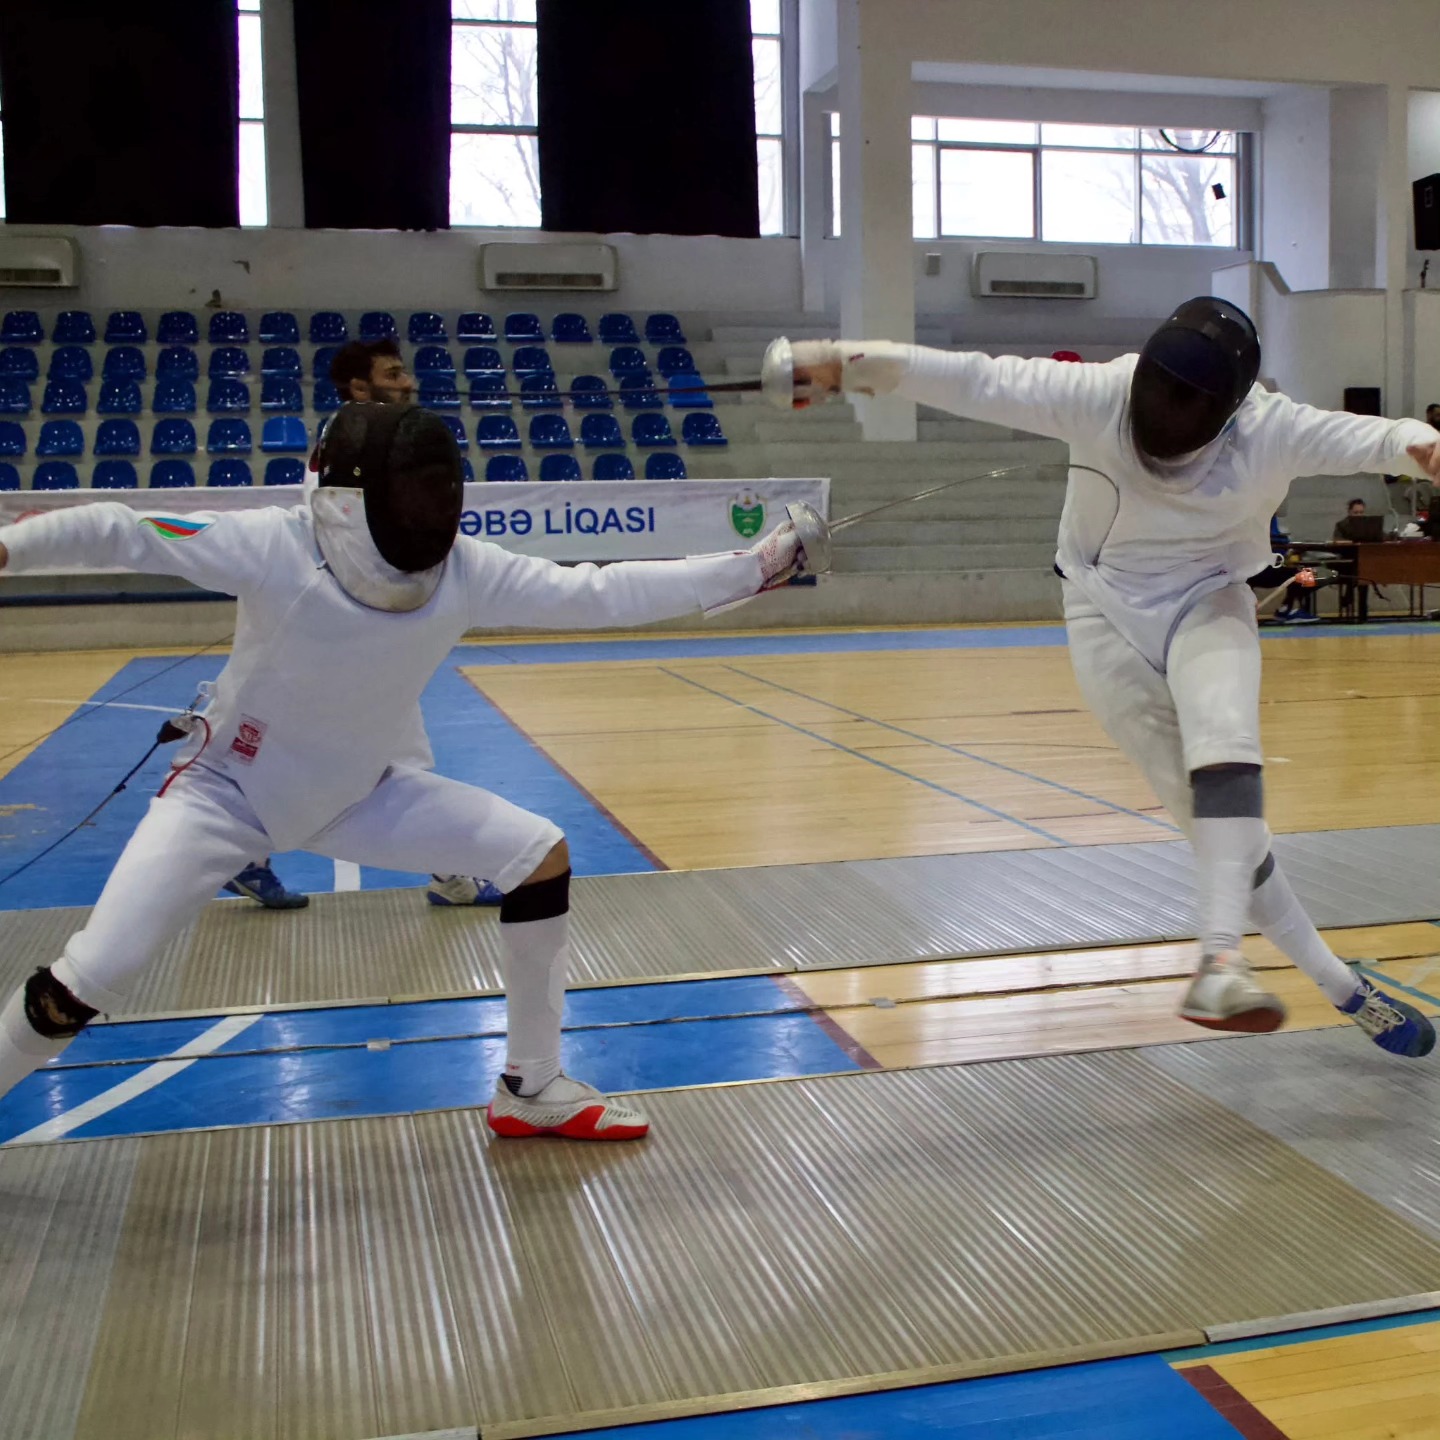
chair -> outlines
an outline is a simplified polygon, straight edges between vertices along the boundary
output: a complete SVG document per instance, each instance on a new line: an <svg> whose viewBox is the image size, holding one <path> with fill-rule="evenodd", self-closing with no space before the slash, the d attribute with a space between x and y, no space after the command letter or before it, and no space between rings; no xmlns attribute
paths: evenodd
<svg viewBox="0 0 1440 1440"><path fill-rule="evenodd" d="M475 436L477 445L482 449L495 449L520 448L521 443L520 434L513 418L508 414L502 415L485 415L478 422Z"/></svg>
<svg viewBox="0 0 1440 1440"><path fill-rule="evenodd" d="M277 346L263 350L260 368L261 376L284 376L298 379L304 374L298 350L291 346Z"/></svg>
<svg viewBox="0 0 1440 1440"><path fill-rule="evenodd" d="M653 345L683 345L687 341L677 317L667 312L658 312L648 316L645 325L645 337L647 342Z"/></svg>
<svg viewBox="0 0 1440 1440"><path fill-rule="evenodd" d="M248 353L244 348L223 346L212 349L207 369L208 379L236 378L250 374L250 363Z"/></svg>
<svg viewBox="0 0 1440 1440"><path fill-rule="evenodd" d="M32 490L66 490L79 488L79 479L74 465L68 461L55 460L43 463L37 467L32 480Z"/></svg>
<svg viewBox="0 0 1440 1440"><path fill-rule="evenodd" d="M620 453L606 453L595 457L592 473L594 481L628 481L636 479L632 462L627 455Z"/></svg>
<svg viewBox="0 0 1440 1440"><path fill-rule="evenodd" d="M207 410L210 414L248 412L251 407L251 398L249 386L239 379L217 379L210 382L207 397Z"/></svg>
<svg viewBox="0 0 1440 1440"><path fill-rule="evenodd" d="M168 419L157 422L151 432L150 451L151 455L179 456L196 454L197 438L194 426L188 419Z"/></svg>
<svg viewBox="0 0 1440 1440"><path fill-rule="evenodd" d="M29 414L32 408L30 387L22 381L8 378L0 378L0 414Z"/></svg>
<svg viewBox="0 0 1440 1440"><path fill-rule="evenodd" d="M458 447L462 450L467 449L469 445L469 439L462 420L458 416L450 415L444 415L440 417L452 434Z"/></svg>
<svg viewBox="0 0 1440 1440"><path fill-rule="evenodd" d="M419 384L417 400L422 407L433 410L446 409L459 409L461 403L453 374L430 374L417 377Z"/></svg>
<svg viewBox="0 0 1440 1440"><path fill-rule="evenodd" d="M37 353L34 349L23 346L12 346L0 351L0 377L14 379L26 382L37 380L39 376L39 366Z"/></svg>
<svg viewBox="0 0 1440 1440"><path fill-rule="evenodd" d="M514 455L495 455L488 458L484 479L488 482L500 482L523 483L529 480L528 470L522 457Z"/></svg>
<svg viewBox="0 0 1440 1440"><path fill-rule="evenodd" d="M104 342L108 345L144 345L148 339L148 330L140 312L136 311L113 311L108 317L104 334Z"/></svg>
<svg viewBox="0 0 1440 1440"><path fill-rule="evenodd" d="M280 453L307 453L309 449L309 439L305 424L297 415L278 415L267 418L264 422L260 447L263 452Z"/></svg>
<svg viewBox="0 0 1440 1440"><path fill-rule="evenodd" d="M684 416L681 434L685 444L691 446L720 447L729 444L714 413L704 411L697 411Z"/></svg>
<svg viewBox="0 0 1440 1440"><path fill-rule="evenodd" d="M632 441L637 448L673 447L677 442L663 413L638 413L634 418L631 428Z"/></svg>
<svg viewBox="0 0 1440 1440"><path fill-rule="evenodd" d="M188 461L171 459L162 461L152 465L149 482L150 489L189 488L195 485L195 474L192 466Z"/></svg>
<svg viewBox="0 0 1440 1440"><path fill-rule="evenodd" d="M19 471L14 465L7 462L0 462L0 491L8 491L19 490L21 487Z"/></svg>
<svg viewBox="0 0 1440 1440"><path fill-rule="evenodd" d="M456 339L462 343L491 343L498 339L493 319L490 315L479 312L465 312L460 315L457 322Z"/></svg>
<svg viewBox="0 0 1440 1440"><path fill-rule="evenodd" d="M554 343L594 343L585 317L579 314L567 312L555 315L552 323L551 338Z"/></svg>
<svg viewBox="0 0 1440 1440"><path fill-rule="evenodd" d="M156 370L157 381L178 380L193 382L199 378L198 356L195 349L184 345L175 345L163 349L157 357Z"/></svg>
<svg viewBox="0 0 1440 1440"><path fill-rule="evenodd" d="M506 340L513 344L538 343L543 342L544 336L538 316L529 312L514 312L507 315L505 319L504 335Z"/></svg>
<svg viewBox="0 0 1440 1440"><path fill-rule="evenodd" d="M464 483L475 483L475 476L473 466L468 458L462 457L462 476Z"/></svg>
<svg viewBox="0 0 1440 1440"><path fill-rule="evenodd" d="M471 380L469 392L469 404L472 409L510 409L511 401L508 395L506 377L502 374L489 373L474 376Z"/></svg>
<svg viewBox="0 0 1440 1440"><path fill-rule="evenodd" d="M297 320L293 312L265 312L261 317L258 327L257 338L263 344L291 346L300 342L300 333Z"/></svg>
<svg viewBox="0 0 1440 1440"><path fill-rule="evenodd" d="M10 311L5 314L3 322L0 326L0 344L38 344L43 343L45 336L38 313L33 311Z"/></svg>
<svg viewBox="0 0 1440 1440"><path fill-rule="evenodd" d="M289 376L268 376L262 378L260 405L261 411L278 411L299 413L304 411L304 400L299 379Z"/></svg>
<svg viewBox="0 0 1440 1440"><path fill-rule="evenodd" d="M661 347L656 362L656 368L660 375L668 380L679 374L696 373L696 365L689 350L680 345Z"/></svg>
<svg viewBox="0 0 1440 1440"><path fill-rule="evenodd" d="M147 377L147 366L144 352L135 345L120 345L106 351L101 371L102 379L120 381L144 381Z"/></svg>
<svg viewBox="0 0 1440 1440"><path fill-rule="evenodd" d="M26 454L28 442L25 430L17 421L0 421L0 456L12 457L22 457Z"/></svg>
<svg viewBox="0 0 1440 1440"><path fill-rule="evenodd" d="M162 314L157 328L156 341L160 346L181 345L195 345L199 343L198 325L195 316L189 312L179 311L172 311Z"/></svg>
<svg viewBox="0 0 1440 1440"><path fill-rule="evenodd" d="M650 374L647 370L643 373L620 375L619 380L620 397L623 407L629 411L650 411L663 409L663 405Z"/></svg>
<svg viewBox="0 0 1440 1440"><path fill-rule="evenodd" d="M529 443L533 449L573 449L574 441L564 417L551 414L541 414L533 417L530 422L529 431Z"/></svg>
<svg viewBox="0 0 1440 1440"><path fill-rule="evenodd" d="M612 375L618 378L624 375L643 373L648 377L650 372L648 362L643 352L637 346L627 345L612 349L608 364Z"/></svg>
<svg viewBox="0 0 1440 1440"><path fill-rule="evenodd" d="M143 408L140 387L135 381L106 380L102 382L96 408L97 413L103 415L139 415Z"/></svg>
<svg viewBox="0 0 1440 1440"><path fill-rule="evenodd" d="M213 345L246 345L249 340L248 323L244 314L240 312L222 310L212 314L208 325L208 340Z"/></svg>
<svg viewBox="0 0 1440 1440"><path fill-rule="evenodd" d="M84 435L78 423L67 420L54 420L43 423L34 453L40 457L67 457L84 455Z"/></svg>
<svg viewBox="0 0 1440 1440"><path fill-rule="evenodd" d="M88 407L88 397L84 384L76 380L51 379L46 384L41 403L41 412L45 414L66 414L85 413Z"/></svg>
<svg viewBox="0 0 1440 1440"><path fill-rule="evenodd" d="M91 479L91 489L134 489L138 487L138 479L135 467L129 460L105 460L94 466Z"/></svg>
<svg viewBox="0 0 1440 1440"><path fill-rule="evenodd" d="M253 484L252 472L248 463L242 460L223 459L212 462L209 468L207 484L212 487L247 487Z"/></svg>
<svg viewBox="0 0 1440 1440"><path fill-rule="evenodd" d="M393 316L390 312L374 311L363 313L360 318L359 327L359 339L363 342L372 342L384 339L398 339L398 330Z"/></svg>
<svg viewBox="0 0 1440 1440"><path fill-rule="evenodd" d="M451 354L444 345L422 345L416 352L411 369L417 377L428 374L455 374L455 366Z"/></svg>
<svg viewBox="0 0 1440 1440"><path fill-rule="evenodd" d="M607 345L639 344L640 338L633 321L629 314L617 313L608 313L601 316L598 325L600 343Z"/></svg>
<svg viewBox="0 0 1440 1440"><path fill-rule="evenodd" d="M305 478L305 464L298 459L281 457L272 459L268 462L264 474L263 482L265 486L280 485L302 485Z"/></svg>
<svg viewBox="0 0 1440 1440"><path fill-rule="evenodd" d="M463 373L468 377L486 374L503 374L505 370L504 362L498 350L489 346L474 346L467 349L463 358Z"/></svg>
<svg viewBox="0 0 1440 1440"><path fill-rule="evenodd" d="M523 376L520 383L521 403L523 408L531 410L544 409L559 410L563 408L553 373L542 372Z"/></svg>
<svg viewBox="0 0 1440 1440"><path fill-rule="evenodd" d="M142 452L139 428L132 419L110 419L102 422L98 428L92 453L98 457L136 457Z"/></svg>
<svg viewBox="0 0 1440 1440"><path fill-rule="evenodd" d="M240 419L218 419L211 422L207 435L206 452L212 454L251 454L253 449L252 435L248 422Z"/></svg>
<svg viewBox="0 0 1440 1440"><path fill-rule="evenodd" d="M583 476L578 462L572 454L546 454L541 460L539 479L543 482L568 482L581 480Z"/></svg>
<svg viewBox="0 0 1440 1440"><path fill-rule="evenodd" d="M320 345L341 345L348 341L348 327L342 314L334 311L314 312L309 322L308 337L310 343Z"/></svg>
<svg viewBox="0 0 1440 1440"><path fill-rule="evenodd" d="M684 480L688 478L684 459L678 454L671 451L657 451L647 455L644 474L647 480Z"/></svg>
<svg viewBox="0 0 1440 1440"><path fill-rule="evenodd" d="M314 384L312 406L315 412L321 414L332 413L340 409L342 403L337 387L329 379L317 379Z"/></svg>
<svg viewBox="0 0 1440 1440"><path fill-rule="evenodd" d="M673 408L706 409L713 408L713 402L706 389L703 377L698 374L680 373L671 377L668 383L667 401Z"/></svg>
<svg viewBox="0 0 1440 1440"><path fill-rule="evenodd" d="M580 432L580 444L588 450L624 448L625 441L617 419L611 414L592 414L582 417Z"/></svg>
<svg viewBox="0 0 1440 1440"><path fill-rule="evenodd" d="M52 353L47 373L49 379L88 381L94 377L93 365L89 350L79 345L66 345L55 349Z"/></svg>
<svg viewBox="0 0 1440 1440"><path fill-rule="evenodd" d="M413 312L409 318L407 328L408 339L411 344L424 344L430 342L444 342L447 338L446 328L442 316L434 312Z"/></svg>
<svg viewBox="0 0 1440 1440"><path fill-rule="evenodd" d="M553 365L544 346L523 346L515 350L513 358L513 369L518 374L546 372L553 373Z"/></svg>
<svg viewBox="0 0 1440 1440"><path fill-rule="evenodd" d="M572 380L570 388L572 403L576 409L587 410L608 410L613 408L613 403L604 380L595 375L578 375Z"/></svg>
<svg viewBox="0 0 1440 1440"><path fill-rule="evenodd" d="M90 312L81 310L68 310L57 313L54 329L52 333L52 342L57 345L87 345L94 344L96 340L96 329Z"/></svg>
<svg viewBox="0 0 1440 1440"><path fill-rule="evenodd" d="M315 380L330 380L331 367L340 347L336 346L321 346L315 351L312 359L311 374Z"/></svg>

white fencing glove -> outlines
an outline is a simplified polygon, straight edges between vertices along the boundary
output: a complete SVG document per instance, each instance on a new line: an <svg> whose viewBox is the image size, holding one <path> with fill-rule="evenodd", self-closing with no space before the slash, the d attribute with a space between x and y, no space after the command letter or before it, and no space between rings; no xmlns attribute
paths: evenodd
<svg viewBox="0 0 1440 1440"><path fill-rule="evenodd" d="M759 561L762 575L761 592L779 587L800 571L804 560L804 550L793 524L787 520L777 527L750 549Z"/></svg>
<svg viewBox="0 0 1440 1440"><path fill-rule="evenodd" d="M791 343L794 372L794 408L804 408L843 393L858 393L871 396L890 395L899 386L908 368L910 347L887 341L851 341L804 340Z"/></svg>

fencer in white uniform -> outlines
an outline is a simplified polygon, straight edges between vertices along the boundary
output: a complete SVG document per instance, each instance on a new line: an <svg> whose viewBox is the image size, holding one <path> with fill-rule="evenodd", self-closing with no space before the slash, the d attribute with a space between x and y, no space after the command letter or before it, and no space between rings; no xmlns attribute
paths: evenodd
<svg viewBox="0 0 1440 1440"><path fill-rule="evenodd" d="M556 825L482 789L439 776L425 766L413 731L420 693L455 644L472 628L629 626L728 606L785 580L804 555L788 522L747 551L673 561L566 567L457 535L462 509L461 460L452 435L436 415L411 407L351 404L341 410L325 435L322 477L307 506L166 517L107 502L59 510L0 529L0 566L16 571L45 566L92 565L174 575L239 598L233 652L166 783L127 845L85 927L70 938L56 962L35 972L0 1011L0 1095L61 1050L91 1018L118 1005L138 972L244 864L292 847L383 869L490 876L505 895L499 918L508 998L508 1057L488 1111L490 1127L503 1136L556 1133L583 1139L635 1139L648 1129L644 1115L561 1073L561 1021L568 956L569 851Z"/></svg>
<svg viewBox="0 0 1440 1440"><path fill-rule="evenodd" d="M1097 364L954 353L888 342L808 341L793 345L796 406L841 393L894 394L958 415L1054 437L1070 445L1070 470L1057 550L1071 660L1081 691L1103 727L1142 771L1193 845L1199 874L1201 963L1179 1011L1186 1020L1221 1030L1268 1031L1283 1023L1284 1007L1257 983L1239 947L1250 920L1384 1049L1414 1057L1431 1051L1435 1029L1420 1012L1359 977L1324 944L1274 861L1263 816L1259 722L1260 653L1255 602L1246 580L1269 564L1268 524L1297 475L1440 470L1436 431L1417 421L1362 417L1314 409L1259 387L1260 347L1250 318L1224 301L1201 296L1181 306L1136 354Z"/></svg>

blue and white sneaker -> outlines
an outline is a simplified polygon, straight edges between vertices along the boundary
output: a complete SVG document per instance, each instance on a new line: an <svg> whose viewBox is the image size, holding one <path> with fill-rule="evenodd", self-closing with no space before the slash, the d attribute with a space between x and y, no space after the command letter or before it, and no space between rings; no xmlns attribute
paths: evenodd
<svg viewBox="0 0 1440 1440"><path fill-rule="evenodd" d="M1433 1023L1417 1008L1378 989L1367 980L1360 979L1360 988L1350 1001L1339 1007L1382 1049L1399 1056L1418 1058L1428 1055L1434 1049L1436 1034Z"/></svg>
<svg viewBox="0 0 1440 1440"><path fill-rule="evenodd" d="M252 899L267 909L286 910L305 908L309 903L309 895L289 890L267 863L249 865L223 886L224 890L236 895Z"/></svg>
<svg viewBox="0 0 1440 1440"><path fill-rule="evenodd" d="M499 906L503 900L503 895L489 880L458 875L448 876L434 875L427 891L427 900L433 906Z"/></svg>

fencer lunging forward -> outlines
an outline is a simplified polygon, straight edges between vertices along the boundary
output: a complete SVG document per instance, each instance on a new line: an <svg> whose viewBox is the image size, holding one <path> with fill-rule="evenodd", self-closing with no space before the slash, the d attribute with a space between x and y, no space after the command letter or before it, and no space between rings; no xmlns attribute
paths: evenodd
<svg viewBox="0 0 1440 1440"><path fill-rule="evenodd" d="M411 407L350 403L338 413L323 442L321 482L307 507L165 517L114 504L79 505L0 529L0 566L95 565L177 575L240 600L233 653L169 780L131 837L88 922L53 965L37 970L0 1012L0 1095L61 1050L90 1019L116 1005L139 970L241 866L277 849L299 848L383 869L490 876L504 893L500 925L508 998L508 1058L488 1111L490 1128L505 1136L557 1133L580 1139L630 1139L646 1133L645 1117L560 1072L561 1017L568 956L569 857L563 835L550 821L411 762L419 694L461 636L470 628L628 626L729 605L781 582L804 554L788 522L748 551L680 560L567 568L457 535L462 509L461 460L453 438L437 416Z"/></svg>
<svg viewBox="0 0 1440 1440"><path fill-rule="evenodd" d="M1240 950L1249 919L1377 1043L1392 1053L1420 1057L1434 1046L1434 1028L1421 1013L1356 976L1324 943L1275 863L1263 814L1259 710L1260 657L1255 602L1245 580L1269 564L1268 524L1296 475L1414 470L1440 476L1440 443L1429 425L1321 411L1256 386L1261 350L1250 318L1225 301L1204 297L1186 302L1151 336L1139 354L1091 364L954 353L880 341L798 342L793 348L796 405L843 392L902 396L955 414L1059 438L1070 445L1072 466L1057 544L1070 653L1081 692L1105 729L1139 767L1191 841L1199 873L1201 962L1179 1011L1185 1019L1219 1030L1269 1031L1283 1023L1284 1006L1257 983Z"/></svg>

